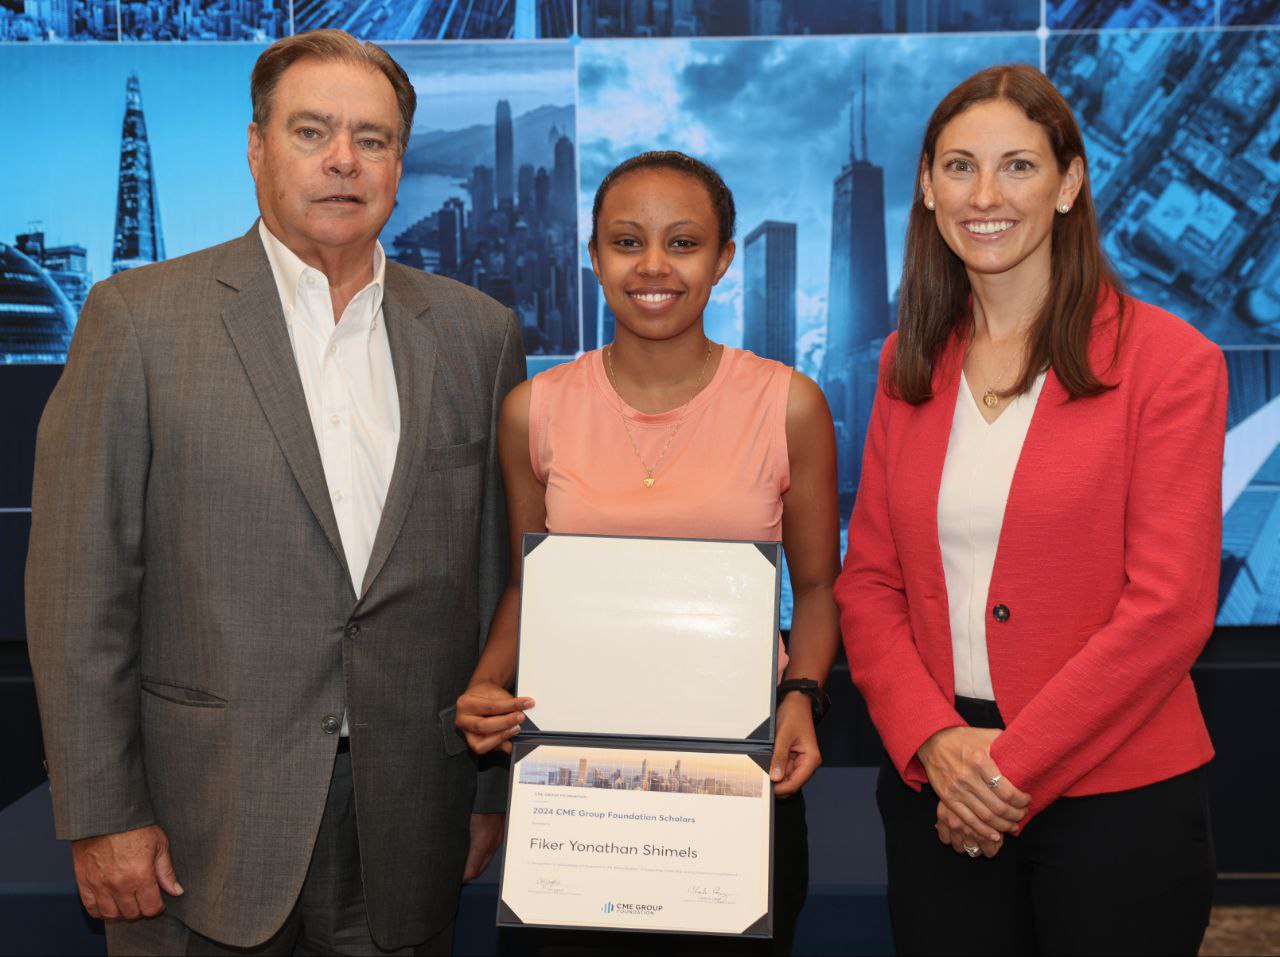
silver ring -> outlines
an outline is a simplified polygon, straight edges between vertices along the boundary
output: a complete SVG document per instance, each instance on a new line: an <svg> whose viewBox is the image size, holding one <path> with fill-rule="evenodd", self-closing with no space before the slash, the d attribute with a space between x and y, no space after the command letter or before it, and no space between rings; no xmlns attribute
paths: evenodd
<svg viewBox="0 0 1280 957"><path fill-rule="evenodd" d="M970 858L977 858L981 853L981 847L964 844L963 849Z"/></svg>
<svg viewBox="0 0 1280 957"><path fill-rule="evenodd" d="M1003 775L997 774L986 782L989 788L995 790L1003 779Z"/></svg>

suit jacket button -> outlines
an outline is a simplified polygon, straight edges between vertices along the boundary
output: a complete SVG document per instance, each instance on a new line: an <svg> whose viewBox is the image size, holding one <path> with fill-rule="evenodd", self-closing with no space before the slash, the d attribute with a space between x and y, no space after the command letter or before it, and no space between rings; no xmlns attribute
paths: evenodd
<svg viewBox="0 0 1280 957"><path fill-rule="evenodd" d="M345 633L348 638L354 638L358 637L361 631L360 625L356 622L352 622L346 628Z"/></svg>
<svg viewBox="0 0 1280 957"><path fill-rule="evenodd" d="M327 734L335 734L340 728L340 721L335 715L326 715L321 722L322 730Z"/></svg>
<svg viewBox="0 0 1280 957"><path fill-rule="evenodd" d="M992 614L996 621L1003 623L1008 621L1010 617L1010 610L1005 604L996 604L992 610Z"/></svg>

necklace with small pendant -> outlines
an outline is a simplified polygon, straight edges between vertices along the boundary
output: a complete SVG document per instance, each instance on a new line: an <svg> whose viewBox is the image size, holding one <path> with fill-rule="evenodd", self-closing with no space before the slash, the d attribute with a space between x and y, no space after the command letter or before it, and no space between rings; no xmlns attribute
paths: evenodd
<svg viewBox="0 0 1280 957"><path fill-rule="evenodd" d="M604 349L608 378L619 400L618 411L619 417L635 455L645 472L642 482L645 488L652 488L656 481L654 473L662 461L684 421L683 412L700 390L711 355L711 341L704 339L706 351L703 363L689 399L676 409L677 417L657 458L651 466L646 463L640 451L626 418L622 405L624 401L618 386L612 363L612 343Z"/></svg>
<svg viewBox="0 0 1280 957"><path fill-rule="evenodd" d="M979 368L987 385L981 399L982 403L988 408L993 409L999 404L1001 397L991 384L993 380L987 377L985 369L979 363ZM997 384L1003 381L1013 365L1023 357L1025 347L1017 351L1012 358L1004 367L995 381Z"/></svg>

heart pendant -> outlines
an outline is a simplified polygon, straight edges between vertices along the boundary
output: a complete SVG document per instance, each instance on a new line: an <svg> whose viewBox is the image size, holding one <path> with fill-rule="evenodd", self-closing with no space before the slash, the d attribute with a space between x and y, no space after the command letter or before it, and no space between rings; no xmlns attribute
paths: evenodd
<svg viewBox="0 0 1280 957"><path fill-rule="evenodd" d="M982 399L983 403L989 408L993 408L997 406L999 399L997 395L989 390L983 395Z"/></svg>
<svg viewBox="0 0 1280 957"><path fill-rule="evenodd" d="M642 480L645 488L650 488L654 485L655 481L654 477L646 477Z"/></svg>

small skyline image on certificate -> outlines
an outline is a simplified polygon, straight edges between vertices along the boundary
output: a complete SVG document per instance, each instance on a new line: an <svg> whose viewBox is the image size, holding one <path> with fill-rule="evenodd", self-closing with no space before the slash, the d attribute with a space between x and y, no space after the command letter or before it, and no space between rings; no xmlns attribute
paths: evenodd
<svg viewBox="0 0 1280 957"><path fill-rule="evenodd" d="M520 784L562 787L757 798L763 793L765 778L760 768L743 755L704 754L684 752L678 754L649 750L582 749L570 756L562 746L554 749L539 748L519 763Z"/></svg>

